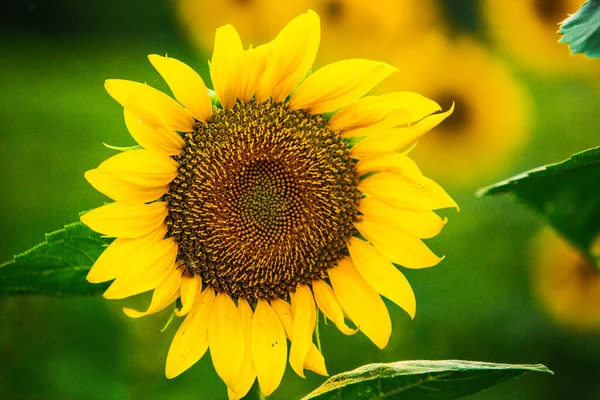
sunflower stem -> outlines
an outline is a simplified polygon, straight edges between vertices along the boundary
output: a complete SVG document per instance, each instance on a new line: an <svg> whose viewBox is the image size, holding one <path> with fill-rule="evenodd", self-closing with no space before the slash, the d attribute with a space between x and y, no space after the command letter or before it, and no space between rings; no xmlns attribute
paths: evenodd
<svg viewBox="0 0 600 400"><path fill-rule="evenodd" d="M317 308L316 313L316 317L315 334L316 342L318 350L322 353L321 346L319 328L319 311Z"/></svg>

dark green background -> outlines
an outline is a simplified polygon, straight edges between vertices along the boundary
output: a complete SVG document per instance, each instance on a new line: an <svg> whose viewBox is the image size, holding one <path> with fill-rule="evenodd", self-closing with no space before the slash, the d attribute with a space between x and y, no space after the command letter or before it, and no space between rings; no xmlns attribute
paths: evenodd
<svg viewBox="0 0 600 400"><path fill-rule="evenodd" d="M83 180L83 171L92 168L113 153L101 144L132 145L123 122L122 109L104 91L103 82L107 77L141 80L160 88L166 88L145 58L150 53L169 54L190 64L206 76L206 54L199 54L181 33L168 1L85 1L53 0L25 2L8 0L0 14L0 114L0 263L43 240L43 235L77 219L79 211L94 208L106 200ZM418 310L415 321L390 303L394 332L388 347L381 352L361 334L346 338L332 326L321 325L321 338L329 372L333 374L370 362L415 359L460 359L516 363L545 363L556 375L529 375L474 397L482 399L600 399L600 334L581 334L555 326L534 297L530 282L530 240L543 224L530 210L506 197L474 198L475 187L453 187L441 181L462 207L461 213L449 212L450 222L431 247L447 258L434 269L406 272L417 296ZM107 301L99 297L61 299L38 296L0 297L0 399L224 399L225 387L215 374L208 353L199 363L178 378L169 381L163 376L166 354L177 325L160 334L168 312L139 320L128 319L120 310L125 305L145 306L145 296L125 301ZM516 70L534 99L533 137L518 162L506 169L506 177L537 165L564 159L573 153L598 144L598 84L575 78L549 78ZM472 2L452 1L445 7L455 26L483 38L487 37ZM305 381L287 369L282 384L271 399L299 398L325 380L309 372Z"/></svg>

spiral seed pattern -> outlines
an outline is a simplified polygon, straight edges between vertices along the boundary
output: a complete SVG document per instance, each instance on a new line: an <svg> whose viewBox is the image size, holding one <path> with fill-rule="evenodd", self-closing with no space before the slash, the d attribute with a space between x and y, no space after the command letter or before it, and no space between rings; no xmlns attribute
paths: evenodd
<svg viewBox="0 0 600 400"><path fill-rule="evenodd" d="M229 112L215 107L212 121L199 125L196 131L185 134L186 149L175 158L180 164L179 174L174 180L166 197L169 207L167 222L170 235L175 237L179 246L178 260L189 260L204 283L235 298L243 297L249 300L286 298L299 284L325 278L327 269L333 267L346 252L346 241L355 231L352 223L358 219L358 204L362 195L357 188L358 178L346 144L337 133L329 130L326 121L321 117L289 109L286 103L267 102L259 104L252 102L246 103L238 102Z"/></svg>

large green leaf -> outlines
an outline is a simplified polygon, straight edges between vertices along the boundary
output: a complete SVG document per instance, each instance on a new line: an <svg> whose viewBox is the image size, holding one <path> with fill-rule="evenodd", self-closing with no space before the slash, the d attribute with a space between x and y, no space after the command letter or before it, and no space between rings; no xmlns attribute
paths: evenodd
<svg viewBox="0 0 600 400"><path fill-rule="evenodd" d="M88 271L107 245L107 241L81 223L77 222L66 226L63 229L46 234L46 241L15 257L14 260L0 265L0 293L39 293L53 295L70 295L93 294L106 290L106 285L94 285L87 282L85 278Z"/></svg>
<svg viewBox="0 0 600 400"><path fill-rule="evenodd" d="M559 42L568 43L572 54L583 53L591 58L600 58L600 0L587 0L575 14L571 15L561 23L561 27L559 33L563 35Z"/></svg>
<svg viewBox="0 0 600 400"><path fill-rule="evenodd" d="M309 394L302 400L319 399L352 400L356 399L371 400L387 399L412 400L433 400L454 399L477 393L494 385L519 376L531 371L553 373L542 364L532 365L501 364L455 360L441 360L439 361L409 361L381 364L370 364L331 377L325 383Z"/></svg>
<svg viewBox="0 0 600 400"><path fill-rule="evenodd" d="M598 254L594 254L594 246L600 235L600 147L596 147L574 155L570 158L562 162L537 168L484 188L477 192L479 196L506 193L513 193L543 214L551 225L574 245L592 260L596 259L596 264L600 269L600 258Z"/></svg>

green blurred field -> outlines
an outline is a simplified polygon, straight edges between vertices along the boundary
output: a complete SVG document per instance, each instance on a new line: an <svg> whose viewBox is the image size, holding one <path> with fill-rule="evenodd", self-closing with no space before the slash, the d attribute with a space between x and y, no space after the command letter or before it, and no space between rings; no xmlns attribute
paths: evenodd
<svg viewBox="0 0 600 400"><path fill-rule="evenodd" d="M29 4L13 0L0 20L0 180L3 186L0 206L0 263L43 240L43 234L78 219L78 211L94 208L106 200L83 180L83 173L113 153L101 144L132 145L122 119L122 110L104 91L103 82L107 77L145 81L160 88L166 88L145 57L151 53L168 54L190 63L207 78L206 54L197 54L177 27L168 2L132 2L47 0L28 8ZM454 187L441 181L461 206L461 212L447 211L450 222L439 237L429 242L434 250L447 258L436 268L406 272L418 298L417 318L411 322L405 312L388 302L395 331L388 347L381 352L361 334L346 338L332 326L321 325L321 339L329 373L333 374L372 362L412 359L460 359L515 363L545 363L556 375L525 376L474 397L481 399L600 399L600 334L576 333L554 325L532 294L530 279L530 240L544 223L529 210L509 197L475 199L475 187ZM120 311L124 305L143 307L147 298L108 302L100 297L59 299L39 296L0 297L0 399L224 399L225 387L215 373L208 354L181 377L168 381L164 376L165 357L177 324L159 334L169 312L134 321ZM582 149L598 145L599 84L575 78L549 78L518 70L534 102L533 135L517 162L501 175L509 176L544 163L559 161ZM288 369L281 386L270 399L299 398L325 380L310 372L304 381ZM462 11L467 18L473 11Z"/></svg>

